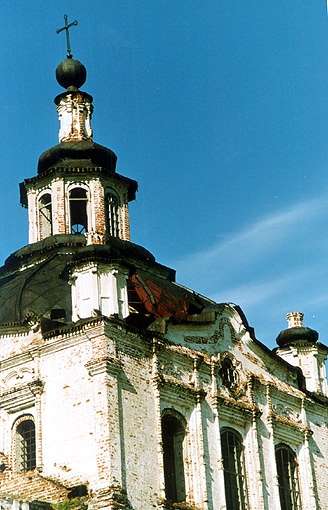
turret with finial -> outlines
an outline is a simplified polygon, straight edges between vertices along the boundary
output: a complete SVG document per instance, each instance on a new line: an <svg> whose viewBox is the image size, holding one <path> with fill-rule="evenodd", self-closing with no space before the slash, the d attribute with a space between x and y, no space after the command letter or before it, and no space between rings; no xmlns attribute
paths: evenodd
<svg viewBox="0 0 328 510"><path fill-rule="evenodd" d="M29 209L29 244L40 241L50 237L60 235L84 234L88 244L106 244L108 240L117 237L125 241L130 240L130 232L128 214L128 202L135 199L137 182L116 173L116 155L112 150L94 142L91 126L92 106L93 97L80 89L86 81L86 70L83 64L73 58L68 33L70 27L77 25L77 21L69 23L65 14L65 26L57 30L58 34L66 29L67 43L67 58L58 65L56 71L57 81L65 90L55 98L60 126L59 131L59 143L42 153L39 158L37 177L25 180L21 185L21 203Z"/></svg>
<svg viewBox="0 0 328 510"><path fill-rule="evenodd" d="M287 314L288 328L281 331L276 340L278 347L276 351L278 355L292 365L297 366L302 370L307 390L327 396L328 392L325 363L327 358L328 348L317 341L319 337L318 332L303 325L303 312L291 312Z"/></svg>
<svg viewBox="0 0 328 510"><path fill-rule="evenodd" d="M68 16L64 15L65 23L64 27L57 29L57 34L66 30L67 54L67 58L58 64L56 71L56 78L58 82L66 91L55 98L60 125L59 138L59 142L70 141L92 140L91 120L93 109L92 103L93 99L92 96L79 90L84 84L86 80L87 74L85 66L79 61L73 58L70 44L69 29L78 24L77 19L71 23L68 23Z"/></svg>

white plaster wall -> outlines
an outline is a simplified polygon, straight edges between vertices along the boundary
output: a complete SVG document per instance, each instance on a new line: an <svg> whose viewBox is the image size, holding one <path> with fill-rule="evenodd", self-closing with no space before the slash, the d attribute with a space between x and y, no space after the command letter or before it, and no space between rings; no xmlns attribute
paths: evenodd
<svg viewBox="0 0 328 510"><path fill-rule="evenodd" d="M157 503L160 496L159 489L158 450L158 425L156 419L156 408L154 392L151 376L152 371L150 353L145 353L140 340L137 336L134 340L137 344L134 349L131 344L126 348L131 352L132 356L122 353L123 370L119 379L119 402L118 417L122 433L121 437L123 486L125 481L128 495L133 507L139 510L147 510Z"/></svg>
<svg viewBox="0 0 328 510"><path fill-rule="evenodd" d="M326 416L318 416L318 414L309 412L308 415L310 427L314 434L309 439L309 443L315 474L315 483L318 494L317 508L320 510L328 510L328 435L328 431L327 422L328 424L327 410L323 409Z"/></svg>
<svg viewBox="0 0 328 510"><path fill-rule="evenodd" d="M97 476L97 470L93 406L93 395L89 375L85 365L91 356L91 348L90 343L86 339L76 345L67 346L63 345L60 350L52 351L42 356L41 360L40 375L45 384L42 396L42 438L44 474L49 476L54 474L65 480L80 481L93 481Z"/></svg>

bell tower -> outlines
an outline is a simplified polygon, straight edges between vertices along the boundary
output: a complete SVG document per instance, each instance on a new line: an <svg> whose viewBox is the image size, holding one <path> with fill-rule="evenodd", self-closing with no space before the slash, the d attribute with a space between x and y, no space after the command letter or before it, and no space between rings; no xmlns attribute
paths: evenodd
<svg viewBox="0 0 328 510"><path fill-rule="evenodd" d="M134 200L137 189L137 182L116 173L116 165L117 157L113 151L94 142L91 124L93 109L93 96L79 89L84 85L87 75L85 66L77 60L73 59L68 45L67 58L58 65L56 71L56 80L66 90L55 97L59 122L59 144L41 154L38 164L38 175L21 183L21 205L28 207L29 231L29 244L41 241L50 236L61 234L83 234L87 240L87 244L106 244L112 236L125 240L130 240L130 231L128 207L129 201Z"/></svg>
<svg viewBox="0 0 328 510"><path fill-rule="evenodd" d="M113 259L112 252L119 243L130 240L130 232L128 203L136 198L137 182L116 173L116 155L112 150L94 142L91 124L93 109L93 99L91 95L81 90L87 78L86 68L82 63L72 57L68 33L69 28L77 22L69 24L65 15L65 26L56 32L66 30L67 40L67 58L56 67L56 80L65 91L55 97L59 123L59 143L42 154L39 159L37 176L25 180L20 185L22 205L28 207L29 233L29 244L40 243L35 247L51 246L55 244L88 245L90 249L84 257L83 253L77 255L68 272L68 278L71 297L71 318L73 322L99 314L107 316L116 315L121 318L129 316L127 286L129 272L121 260ZM94 250L92 245L103 245Z"/></svg>

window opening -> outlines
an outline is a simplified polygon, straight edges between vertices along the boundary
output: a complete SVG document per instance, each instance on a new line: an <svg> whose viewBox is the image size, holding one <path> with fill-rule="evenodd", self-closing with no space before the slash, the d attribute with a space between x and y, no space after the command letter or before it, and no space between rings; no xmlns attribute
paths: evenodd
<svg viewBox="0 0 328 510"><path fill-rule="evenodd" d="M276 460L278 480L279 491L281 510L301 510L298 474L298 466L295 453L287 446L283 445L279 445L276 449Z"/></svg>
<svg viewBox="0 0 328 510"><path fill-rule="evenodd" d="M219 374L222 380L223 385L229 389L233 391L237 386L238 384L238 374L230 358L226 357L221 362L221 367L219 371Z"/></svg>
<svg viewBox="0 0 328 510"><path fill-rule="evenodd" d="M87 210L87 192L85 189L76 187L72 189L69 196L70 208L70 216L71 234L86 234L88 225Z"/></svg>
<svg viewBox="0 0 328 510"><path fill-rule="evenodd" d="M167 500L173 502L179 502L184 501L186 496L184 467L183 444L185 433L185 429L182 423L176 418L170 415L165 415L162 419L162 430L163 452L164 468L165 490L165 495Z"/></svg>
<svg viewBox="0 0 328 510"><path fill-rule="evenodd" d="M221 443L224 472L224 477L226 500L226 506L227 510L247 510L248 506L246 486L244 452L244 447L238 434L231 430L224 430L221 434Z"/></svg>
<svg viewBox="0 0 328 510"><path fill-rule="evenodd" d="M36 449L35 430L35 426L33 421L29 419L25 420L18 425L16 431L16 448L17 468L21 471L25 471L35 469L36 465Z"/></svg>
<svg viewBox="0 0 328 510"><path fill-rule="evenodd" d="M107 232L109 236L119 237L119 202L117 196L109 190L106 194L106 206L107 228Z"/></svg>
<svg viewBox="0 0 328 510"><path fill-rule="evenodd" d="M48 193L42 196L39 201L39 215L40 235L40 239L43 239L47 237L52 235L52 208L51 195Z"/></svg>

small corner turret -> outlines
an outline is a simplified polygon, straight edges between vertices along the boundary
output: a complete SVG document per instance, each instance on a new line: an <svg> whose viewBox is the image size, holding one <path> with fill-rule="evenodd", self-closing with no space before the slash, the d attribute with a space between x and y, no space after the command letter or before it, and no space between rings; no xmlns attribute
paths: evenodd
<svg viewBox="0 0 328 510"><path fill-rule="evenodd" d="M281 331L277 337L276 341L278 345L277 354L291 365L300 367L305 378L307 390L321 395L328 396L328 389L325 362L327 358L328 348L317 341L319 337L318 332L303 325L303 320L304 314L300 312L289 312L286 317L288 324L288 328Z"/></svg>
<svg viewBox="0 0 328 510"><path fill-rule="evenodd" d="M59 121L59 144L41 154L38 164L38 175L27 179L20 184L21 204L28 208L29 226L29 243L35 243L53 235L84 234L88 244L107 244L113 236L129 242L130 232L128 202L135 199L137 188L137 182L116 173L116 155L112 150L94 142L91 121L93 111L92 96L80 89L86 81L87 73L85 66L79 61L74 59L71 52L69 37L69 28L78 22L69 23L65 15L65 26L57 31L58 33L65 30L67 39L67 58L56 67L56 77L59 84L66 90L55 97Z"/></svg>

